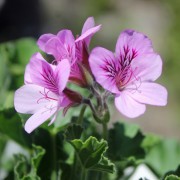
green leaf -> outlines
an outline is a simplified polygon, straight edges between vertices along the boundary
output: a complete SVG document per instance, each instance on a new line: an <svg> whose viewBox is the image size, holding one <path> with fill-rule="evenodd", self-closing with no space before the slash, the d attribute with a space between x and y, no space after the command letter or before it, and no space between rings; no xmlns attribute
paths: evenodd
<svg viewBox="0 0 180 180"><path fill-rule="evenodd" d="M142 147L146 150L147 153L159 143L160 143L161 139L159 136L152 134L147 134L142 143Z"/></svg>
<svg viewBox="0 0 180 180"><path fill-rule="evenodd" d="M15 40L16 52L16 57L18 61L19 62L23 65L25 66L28 62L30 58L35 52L39 51L39 49L37 45L36 44L36 40L32 38L23 38L21 39L20 39L16 41Z"/></svg>
<svg viewBox="0 0 180 180"><path fill-rule="evenodd" d="M0 132L0 160L1 158L1 157L5 148L7 140L5 137L6 136L3 136ZM0 163L1 165L1 160Z"/></svg>
<svg viewBox="0 0 180 180"><path fill-rule="evenodd" d="M177 169L175 168L179 165L180 155L180 144L177 140L171 139L162 139L161 141L152 147L146 156L146 160L145 158L146 163L156 171L156 173L160 175L161 176L163 176L164 173L169 171L170 170Z"/></svg>
<svg viewBox="0 0 180 180"><path fill-rule="evenodd" d="M30 169L27 158L23 155L21 154L17 154L19 155L15 155L15 158L16 164L14 168L14 172L15 178L16 180L20 180L23 179L23 178L27 173L28 175L29 167Z"/></svg>
<svg viewBox="0 0 180 180"><path fill-rule="evenodd" d="M104 170L104 172L113 173L115 172L115 165L107 158L103 156L102 155L102 159L98 162L99 163L94 166L90 168L90 170L101 171L103 172Z"/></svg>
<svg viewBox="0 0 180 180"><path fill-rule="evenodd" d="M80 138L83 131L83 129L80 125L76 124L72 124L68 126L64 134L66 140L70 140L68 141L75 139L79 139Z"/></svg>
<svg viewBox="0 0 180 180"><path fill-rule="evenodd" d="M145 156L145 152L143 148L141 147L142 141L143 143L144 136L139 130L138 131L136 125L133 133L131 133L128 137L127 132L127 127L120 123L115 123L114 126L114 128L109 130L109 149L108 153L109 157L115 161L121 161L130 157L134 157L137 159L141 159ZM131 128L129 129L132 129L132 125Z"/></svg>
<svg viewBox="0 0 180 180"><path fill-rule="evenodd" d="M180 164L177 169L174 171L170 171L165 174L163 178L163 180L168 176L172 175L176 175L176 176L180 177Z"/></svg>
<svg viewBox="0 0 180 180"><path fill-rule="evenodd" d="M33 155L31 159L31 163L32 167L33 167L37 169L41 160L45 153L45 148L44 150L41 146L37 146L33 144L32 147L33 145Z"/></svg>
<svg viewBox="0 0 180 180"><path fill-rule="evenodd" d="M76 179L76 176L75 178L76 174L73 174L73 178L72 175L72 166L66 163L62 162L60 163L61 171L62 171L61 174L61 178L59 179L64 180L69 180Z"/></svg>
<svg viewBox="0 0 180 180"><path fill-rule="evenodd" d="M36 180L40 180L40 178L37 174L38 167L40 162L42 158L45 153L45 151L42 147L34 145L33 146L33 153L29 162L25 156L21 154L17 155L15 155L15 159L17 163L16 164L14 168L15 179L18 180L29 180L33 179Z"/></svg>
<svg viewBox="0 0 180 180"><path fill-rule="evenodd" d="M175 175L170 175L166 177L165 180L180 180L180 177L179 177Z"/></svg>
<svg viewBox="0 0 180 180"><path fill-rule="evenodd" d="M0 112L0 125L1 123L0 129L0 133L4 134L5 135L9 138L15 141L19 144L23 146L30 147L32 142L30 137L24 130L22 126L21 120L16 111L12 108L8 109L5 110L1 111Z"/></svg>
<svg viewBox="0 0 180 180"><path fill-rule="evenodd" d="M91 169L96 170L108 172L114 172L114 167L112 163L106 158L104 157L104 153L105 153L108 147L107 146L107 142L104 140L99 141L94 137L90 136L85 142L81 141L83 140L77 139L70 141L71 145L74 147L79 158L83 167L87 169ZM95 166L99 169L94 168Z"/></svg>
<svg viewBox="0 0 180 180"><path fill-rule="evenodd" d="M46 150L46 154L43 157L39 165L38 170L38 175L43 179L50 179L52 174L53 169L56 167L58 167L60 161L64 161L66 160L68 156L66 152L65 152L63 148L64 146L64 137L62 133L63 132L60 132L56 134L52 134L48 131L47 130L42 128L38 128L38 129L34 131L31 135L32 139L33 139L33 143L42 147Z"/></svg>

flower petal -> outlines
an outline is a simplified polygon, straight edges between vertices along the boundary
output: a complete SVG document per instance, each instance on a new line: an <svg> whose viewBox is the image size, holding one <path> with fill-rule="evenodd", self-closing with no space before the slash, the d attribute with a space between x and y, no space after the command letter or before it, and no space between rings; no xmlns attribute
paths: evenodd
<svg viewBox="0 0 180 180"><path fill-rule="evenodd" d="M75 40L73 35L71 31L69 30L61 30L57 35L56 39L50 42L52 46L52 48L49 47L51 52L54 52L51 54L55 57L57 61L59 61L63 59L69 59L73 64L76 59L75 56Z"/></svg>
<svg viewBox="0 0 180 180"><path fill-rule="evenodd" d="M48 107L52 109L43 108L38 111L27 120L25 124L25 131L29 133L30 133L43 123L51 117L57 110L57 108L53 107L55 108L51 108L50 106Z"/></svg>
<svg viewBox="0 0 180 180"><path fill-rule="evenodd" d="M14 98L14 106L17 112L22 113L29 114L33 114L35 113L44 107L48 104L49 104L50 100L43 98L43 94L45 90L43 87L31 84L28 84L23 86L17 90L16 90ZM51 91L51 94L47 94L52 98L55 99L58 97L53 93Z"/></svg>
<svg viewBox="0 0 180 180"><path fill-rule="evenodd" d="M54 71L51 65L46 61L43 58L39 53L38 53L33 56L32 57L29 64L28 63L28 67L26 69L27 71L25 77L26 79L29 73L32 83L33 83L37 85L41 86L48 89L53 92L57 94L58 94L58 87L56 83L56 80L54 75Z"/></svg>
<svg viewBox="0 0 180 180"><path fill-rule="evenodd" d="M119 93L119 91L116 86L115 77L115 75L117 71L118 65L119 65L116 60L113 53L110 51L106 49L100 47L96 47L98 48L93 49L90 55L89 60L90 65L92 72L95 77L96 81L103 87L111 92L115 93Z"/></svg>
<svg viewBox="0 0 180 180"><path fill-rule="evenodd" d="M89 29L85 32L79 37L75 40L76 43L80 41L83 41L84 40L86 44L87 48L89 46L90 40L93 35L98 31L100 30L101 26L102 25L97 25L99 26L96 26L92 28Z"/></svg>
<svg viewBox="0 0 180 180"><path fill-rule="evenodd" d="M57 36L60 40L62 43L63 44L65 44L69 46L74 46L74 42L75 40L73 35L71 31L69 30L62 30L58 32Z"/></svg>
<svg viewBox="0 0 180 180"><path fill-rule="evenodd" d="M84 24L82 29L82 33L80 34L83 34L88 30L91 28L93 28L95 26L95 22L93 17L89 17L89 19L88 17Z"/></svg>
<svg viewBox="0 0 180 180"><path fill-rule="evenodd" d="M130 92L129 94L132 98L141 103L150 104L150 105L165 106L167 103L167 90L162 86L158 84L149 82L143 82L138 89ZM129 88L131 87L126 87Z"/></svg>
<svg viewBox="0 0 180 180"><path fill-rule="evenodd" d="M63 59L65 55L66 57L68 53L63 44L57 36L56 36L52 38L48 41L47 42L44 47L44 51L48 54L53 55L57 61L62 59L62 57Z"/></svg>
<svg viewBox="0 0 180 180"><path fill-rule="evenodd" d="M124 115L130 118L135 118L141 115L145 112L146 108L145 105L140 103L136 101L132 98L131 97L127 91L123 91L119 96L115 97L115 105L118 110Z"/></svg>
<svg viewBox="0 0 180 180"><path fill-rule="evenodd" d="M146 81L154 81L161 75L162 71L162 62L161 58L158 54L152 53L150 54L148 54L137 57L131 62L131 66L133 71L134 79L135 80L139 79L141 82Z"/></svg>
<svg viewBox="0 0 180 180"><path fill-rule="evenodd" d="M28 63L25 70L24 81L25 84L32 84L33 83L31 77L30 72L31 74L31 68L30 63ZM34 53L36 54L32 55L31 59L39 59L46 62L46 61L42 56L40 53ZM51 65L52 68L54 68L54 65Z"/></svg>
<svg viewBox="0 0 180 180"><path fill-rule="evenodd" d="M127 52L129 57L130 56L131 57L134 52L136 55L136 56L148 53L152 53L153 52L152 45L151 41L146 36L141 33L139 33L133 30L124 30L120 35L117 41L116 48L115 52L116 52L117 57L119 58L120 56L123 57L127 56Z"/></svg>
<svg viewBox="0 0 180 180"><path fill-rule="evenodd" d="M60 61L57 66L57 68L56 68L54 73L55 73L56 82L59 90L59 94L61 94L61 93L65 88L67 84L70 74L71 67L70 64L69 60L65 59L61 61Z"/></svg>
<svg viewBox="0 0 180 180"><path fill-rule="evenodd" d="M31 69L29 65L29 63L26 67L24 77L24 83L27 84L31 84L32 82L31 76L30 75Z"/></svg>
<svg viewBox="0 0 180 180"><path fill-rule="evenodd" d="M48 41L52 38L56 36L52 34L45 34L41 36L40 37L37 42L37 43L39 47L42 51L45 51L45 45L47 42Z"/></svg>

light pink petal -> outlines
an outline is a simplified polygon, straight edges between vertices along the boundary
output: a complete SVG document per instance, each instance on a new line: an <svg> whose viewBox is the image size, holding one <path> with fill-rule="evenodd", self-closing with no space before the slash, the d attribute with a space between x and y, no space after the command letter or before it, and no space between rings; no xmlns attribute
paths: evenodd
<svg viewBox="0 0 180 180"><path fill-rule="evenodd" d="M30 63L28 64L27 65L25 70L24 79L24 83L27 84L32 84L33 83L30 75L31 71ZM33 59L39 59L43 61L46 61L44 59L40 53L36 53L30 58Z"/></svg>
<svg viewBox="0 0 180 180"><path fill-rule="evenodd" d="M138 80L142 82L145 81L154 81L161 75L162 69L162 61L160 56L154 53L150 53L152 54L148 54L140 56L134 59L131 63L131 65L133 73L133 77L135 81Z"/></svg>
<svg viewBox="0 0 180 180"><path fill-rule="evenodd" d="M88 30L91 28L93 28L95 26L95 22L93 17L89 17L85 22L82 29L82 33L80 34L83 34Z"/></svg>
<svg viewBox="0 0 180 180"><path fill-rule="evenodd" d="M62 103L63 102L65 97L63 93L59 96L58 103L58 107L56 111L52 117L51 120L48 125L49 127L53 122L54 124L54 122L56 119L58 115L60 110L62 110L63 106L64 107Z"/></svg>
<svg viewBox="0 0 180 180"><path fill-rule="evenodd" d="M40 109L44 107L48 104L50 100L45 99L42 94L43 94L45 90L43 87L31 84L28 84L23 86L17 90L16 91L14 97L14 106L17 112L27 114L33 114L40 110ZM50 97L54 99L58 98L57 97L54 93L51 92L51 95L49 94Z"/></svg>
<svg viewBox="0 0 180 180"><path fill-rule="evenodd" d="M41 86L48 89L53 92L57 94L58 94L58 87L56 83L56 78L55 80L54 72L52 67L49 63L44 60L42 56L39 55L41 54L35 54L31 59L29 64L28 65L27 72L24 74L29 74L32 82L33 83L37 85ZM24 76L27 77L27 75Z"/></svg>
<svg viewBox="0 0 180 180"><path fill-rule="evenodd" d="M44 51L48 54L53 55L57 61L63 59L65 55L66 57L68 53L65 47L64 46L64 45L56 35L53 39L52 37L49 41L48 40L44 47Z"/></svg>
<svg viewBox="0 0 180 180"><path fill-rule="evenodd" d="M124 30L120 35L117 41L116 48L116 50L115 51L118 58L121 56L121 57L125 57L125 55L130 57L134 54L136 54L136 56L148 53L152 53L153 52L152 45L151 41L149 40L147 36L146 36L141 33L139 33L133 30Z"/></svg>
<svg viewBox="0 0 180 180"><path fill-rule="evenodd" d="M61 30L57 35L58 38L61 43L61 44L62 45L57 47L57 53L58 51L57 55L59 55L59 57L57 56L56 60L68 59L72 62L70 63L74 63L75 59L76 61L75 52L75 40L73 35L71 31L69 30ZM64 47L61 47L62 46Z"/></svg>
<svg viewBox="0 0 180 180"><path fill-rule="evenodd" d="M135 90L129 91L129 94L132 98L141 103L160 106L165 106L167 103L167 90L162 86L158 84L149 82L143 82L137 90ZM133 89L133 86L129 87L127 87L127 89L129 88Z"/></svg>
<svg viewBox="0 0 180 180"><path fill-rule="evenodd" d="M118 110L124 115L130 118L135 118L143 114L144 113L146 109L145 105L140 103L136 101L130 96L129 92L125 91L123 91L119 96L115 97L115 105Z"/></svg>
<svg viewBox="0 0 180 180"><path fill-rule="evenodd" d="M65 59L61 61L60 61L57 66L55 70L55 75L56 81L59 91L58 90L59 94L65 89L65 88L67 84L70 74L71 67L70 64L69 60Z"/></svg>
<svg viewBox="0 0 180 180"><path fill-rule="evenodd" d="M30 74L31 69L30 68L29 63L26 67L24 77L24 83L27 84L32 84L32 80Z"/></svg>
<svg viewBox="0 0 180 180"><path fill-rule="evenodd" d="M45 51L45 45L47 42L48 41L52 38L56 36L52 34L45 34L41 36L40 37L37 42L37 43L39 47L42 51Z"/></svg>
<svg viewBox="0 0 180 180"><path fill-rule="evenodd" d="M86 44L87 48L88 47L92 36L98 31L100 30L101 26L102 25L97 25L99 26L96 26L92 28L91 28L84 33L78 38L75 40L76 43L80 41L83 41L84 40Z"/></svg>
<svg viewBox="0 0 180 180"><path fill-rule="evenodd" d="M74 42L75 40L73 35L71 31L69 30L60 30L62 31L58 32L57 36L60 40L62 43L62 44L67 45L71 47L72 46L74 46Z"/></svg>
<svg viewBox="0 0 180 180"><path fill-rule="evenodd" d="M90 55L89 60L90 65L92 72L95 77L96 81L103 87L111 92L115 93L119 93L119 91L116 86L115 77L116 74L118 69L118 65L119 65L116 60L113 53L110 51L106 49L100 47L96 47L98 48L93 49Z"/></svg>
<svg viewBox="0 0 180 180"><path fill-rule="evenodd" d="M25 124L25 131L29 133L30 133L43 123L51 117L57 110L57 108L55 106L51 108L51 106L50 106L46 108L43 108L38 111L27 120ZM49 108L51 109L48 109Z"/></svg>

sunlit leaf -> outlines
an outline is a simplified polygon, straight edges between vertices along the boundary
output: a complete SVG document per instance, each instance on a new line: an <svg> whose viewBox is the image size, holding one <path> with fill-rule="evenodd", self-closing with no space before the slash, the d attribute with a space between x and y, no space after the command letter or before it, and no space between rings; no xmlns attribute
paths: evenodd
<svg viewBox="0 0 180 180"><path fill-rule="evenodd" d="M25 156L21 154L15 156L16 162L17 162L14 168L14 172L16 180L29 180L33 179L36 180L40 180L40 178L37 174L38 167L40 162L42 158L45 153L45 151L42 147L33 145L33 153L29 163L29 161Z"/></svg>
<svg viewBox="0 0 180 180"><path fill-rule="evenodd" d="M165 176L165 180L180 180L180 177L179 177L175 175L170 175L166 177Z"/></svg>
<svg viewBox="0 0 180 180"><path fill-rule="evenodd" d="M85 142L81 141L83 140L77 139L70 141L70 142L75 149L78 156L84 168L96 170L96 169L92 167L97 166L97 170L101 171L110 172L114 172L114 167L112 163L106 158L104 157L104 153L105 153L108 147L107 146L107 142L104 140L99 141L94 137L90 136Z"/></svg>

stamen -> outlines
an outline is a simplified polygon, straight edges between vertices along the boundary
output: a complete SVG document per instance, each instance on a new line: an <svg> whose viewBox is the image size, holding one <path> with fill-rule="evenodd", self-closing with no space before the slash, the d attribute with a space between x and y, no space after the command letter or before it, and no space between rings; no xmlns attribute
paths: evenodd
<svg viewBox="0 0 180 180"><path fill-rule="evenodd" d="M58 99L53 98L49 96L48 95L49 91L50 92L48 89L47 93L45 88L44 87L44 92L39 91L39 93L44 97L42 97L37 100L37 104L39 104L41 100L45 100L50 101L51 100L58 101Z"/></svg>

